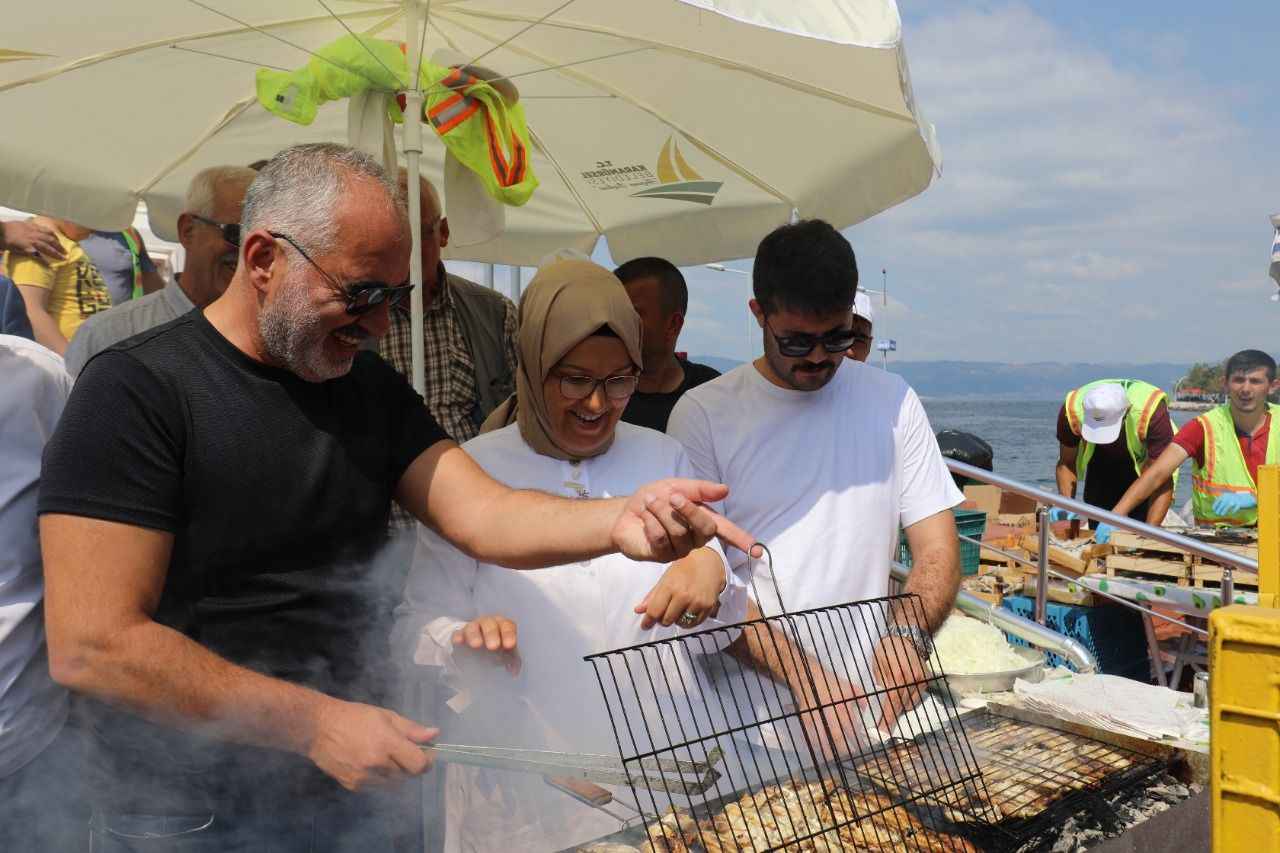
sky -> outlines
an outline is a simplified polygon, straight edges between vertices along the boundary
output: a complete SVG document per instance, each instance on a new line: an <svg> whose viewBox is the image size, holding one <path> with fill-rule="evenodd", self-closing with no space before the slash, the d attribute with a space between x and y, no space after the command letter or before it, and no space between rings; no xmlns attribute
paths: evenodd
<svg viewBox="0 0 1280 853"><path fill-rule="evenodd" d="M1280 42L1280 14L1265 2L1000 3L904 2L904 37L915 94L924 117L936 126L943 156L942 175L922 195L845 231L858 255L863 285L876 288L887 278L889 305L877 302L876 335L897 340L896 358L1010 361L1214 361L1242 348L1280 349L1280 304L1268 300L1277 287L1267 274L1272 234L1269 215L1280 211L1280 89L1274 57ZM748 325L748 276L692 268L690 312L678 347L691 353L743 359L760 351L759 332ZM746 271L749 259L725 264Z"/></svg>

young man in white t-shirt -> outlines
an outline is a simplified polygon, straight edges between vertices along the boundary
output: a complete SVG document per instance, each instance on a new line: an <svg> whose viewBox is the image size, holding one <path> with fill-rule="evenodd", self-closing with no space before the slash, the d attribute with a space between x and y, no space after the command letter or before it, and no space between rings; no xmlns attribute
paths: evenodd
<svg viewBox="0 0 1280 853"><path fill-rule="evenodd" d="M964 499L953 483L919 398L901 377L844 357L854 340L853 308L858 278L855 255L847 240L826 222L811 220L781 227L761 241L754 264L751 310L763 330L764 356L686 393L672 412L668 432L684 444L698 476L730 486L723 511L770 546L778 591L756 560L756 588L765 615L779 613L778 593L789 612L886 596L899 527L905 527L914 565L906 590L920 596L924 620L910 620L897 612L859 654L871 657L876 685L861 684L865 691L920 681L931 646L931 637L951 611L959 584L958 540L951 509ZM906 708L915 706L919 689L887 693L880 726L887 731ZM744 553L728 551L736 569L748 560Z"/></svg>

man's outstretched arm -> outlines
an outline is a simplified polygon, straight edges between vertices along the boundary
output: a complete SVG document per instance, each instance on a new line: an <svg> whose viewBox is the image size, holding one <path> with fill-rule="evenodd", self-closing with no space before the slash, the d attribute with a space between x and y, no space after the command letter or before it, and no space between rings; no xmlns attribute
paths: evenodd
<svg viewBox="0 0 1280 853"><path fill-rule="evenodd" d="M668 479L648 484L631 496L590 500L567 499L535 491L512 489L494 480L453 442L440 441L423 452L408 468L397 487L396 499L406 509L468 555L483 561L520 569L558 565L618 552L637 560L668 562L683 557L715 536L747 552L755 541L745 532L702 504L724 499L726 487L698 480Z"/></svg>

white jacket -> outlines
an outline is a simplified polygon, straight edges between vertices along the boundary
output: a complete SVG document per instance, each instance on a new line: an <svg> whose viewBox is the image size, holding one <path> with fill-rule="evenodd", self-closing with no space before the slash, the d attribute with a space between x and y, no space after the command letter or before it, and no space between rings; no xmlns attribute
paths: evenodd
<svg viewBox="0 0 1280 853"><path fill-rule="evenodd" d="M397 648L420 664L446 667L446 681L460 692L449 704L462 716L446 735L450 742L617 755L618 748L595 669L583 656L677 635L676 628L640 630L640 617L632 611L668 568L663 564L635 562L617 555L542 570L516 571L471 559L423 526L396 630ZM446 765L446 851L559 850L618 830L620 822L547 785L540 775ZM515 425L474 438L463 447L492 477L514 488L538 490L573 497L605 498L629 494L654 479L692 474L682 447L672 438L651 430L619 422L613 446L603 455L574 464L537 454L526 445ZM522 670L514 677L499 665L462 666L451 640L453 633L473 617L498 613L516 621ZM729 581L721 597L720 624L739 622L745 617L746 588L725 566ZM670 649L663 662L675 688L699 677L685 657ZM630 789L614 791L622 801L632 801ZM641 700L652 714L656 712L651 694Z"/></svg>

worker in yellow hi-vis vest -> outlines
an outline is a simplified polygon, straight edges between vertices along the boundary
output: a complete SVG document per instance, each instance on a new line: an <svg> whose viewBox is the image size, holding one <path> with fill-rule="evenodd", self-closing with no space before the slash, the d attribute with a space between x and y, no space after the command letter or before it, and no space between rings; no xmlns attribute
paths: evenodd
<svg viewBox="0 0 1280 853"><path fill-rule="evenodd" d="M1158 387L1142 381L1129 379L1105 379L1089 383L1068 393L1060 410L1057 430L1060 452L1055 474L1058 492L1067 497L1075 497L1079 482L1084 482L1083 501L1105 509L1113 506L1173 441L1176 430L1169 416L1166 394ZM1167 476L1148 500L1136 503L1127 514L1139 521L1160 525L1173 502L1174 481ZM1055 521L1073 517L1070 513L1055 509L1049 515ZM1098 534L1104 542L1109 534L1105 528Z"/></svg>
<svg viewBox="0 0 1280 853"><path fill-rule="evenodd" d="M1126 493L1115 507L1116 513L1125 513L1151 493L1159 477L1166 477L1188 458L1193 460L1193 508L1197 524L1231 526L1256 526L1258 521L1257 471L1262 464L1280 464L1280 406L1268 403L1268 394L1280 389L1276 379L1277 367L1273 358L1260 350L1244 350L1233 355L1226 363L1225 373L1228 402L1207 412L1182 428L1168 449Z"/></svg>

